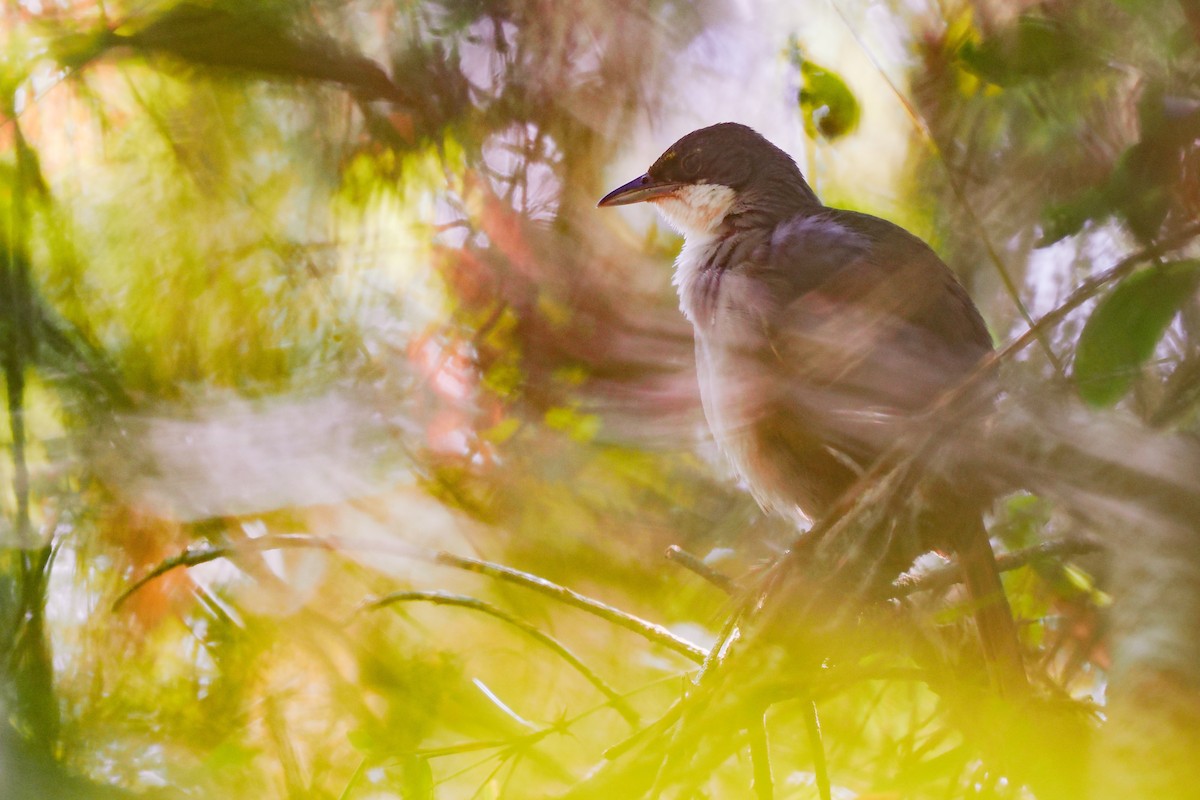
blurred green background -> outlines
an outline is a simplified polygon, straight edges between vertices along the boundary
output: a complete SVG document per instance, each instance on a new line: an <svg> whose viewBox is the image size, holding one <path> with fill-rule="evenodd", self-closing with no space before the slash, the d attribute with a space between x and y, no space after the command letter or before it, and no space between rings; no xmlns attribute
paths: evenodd
<svg viewBox="0 0 1200 800"><path fill-rule="evenodd" d="M743 2L654 0L138 1L7 0L0 11L0 341L6 408L0 420L0 797L395 798L816 797L825 759L838 798L1183 797L1200 719L1200 586L1195 507L1197 405L1200 400L1200 262L1188 258L1200 215L1200 6L1192 0ZM1004 464L1041 482L997 503L991 533L1011 551L1077 535L1122 557L1038 558L1005 576L1044 706L1007 710L1008 728L939 684L880 669L820 690L823 747L805 733L811 686L764 704L774 785L756 779L753 732L673 773L614 772L604 752L649 725L639 760L671 755L670 714L697 667L677 651L539 592L437 560L440 551L511 565L663 626L701 649L716 643L735 601L662 554L674 544L749 585L796 534L785 521L763 517L708 441L692 378L691 331L678 313L669 268L681 241L643 208L597 211L594 203L688 130L727 119L749 123L793 154L824 201L888 217L930 241L967 286L1002 346L1049 313L1033 344L1003 357L1011 395L1063 408L1058 440L1027 425ZM947 651L962 650L966 615L944 591L911 602L920 635ZM1065 449L1126 467L1077 469ZM1029 767L1026 734L1053 764ZM379 609L366 604L398 590L418 593ZM1063 713L1077 721L1068 737L1052 733Z"/></svg>

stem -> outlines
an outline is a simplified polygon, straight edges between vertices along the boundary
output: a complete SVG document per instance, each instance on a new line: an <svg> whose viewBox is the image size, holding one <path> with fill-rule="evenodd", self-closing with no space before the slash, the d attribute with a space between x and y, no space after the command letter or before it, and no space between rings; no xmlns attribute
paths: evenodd
<svg viewBox="0 0 1200 800"><path fill-rule="evenodd" d="M398 591L366 604L366 609L377 609L401 602L428 602L440 605L456 606L482 612L515 627L556 653L573 667L598 690L607 697L613 706L632 727L639 724L638 716L623 697L563 644L553 637L531 624L514 616L495 606L475 598L436 591Z"/></svg>
<svg viewBox="0 0 1200 800"><path fill-rule="evenodd" d="M702 663L708 655L707 651L683 639L662 626L641 619L601 602L537 576L494 563L439 551L435 557L437 563L477 573L523 586L595 615L613 624L624 628L665 647L697 663Z"/></svg>
<svg viewBox="0 0 1200 800"><path fill-rule="evenodd" d="M809 700L804 714L809 743L813 753L814 768L815 778L821 800L831 800L832 796L830 779L817 707L815 701Z"/></svg>
<svg viewBox="0 0 1200 800"><path fill-rule="evenodd" d="M753 779L752 788L757 800L773 800L773 780L771 769L769 749L764 713L763 717L750 726L748 730L749 741L753 772Z"/></svg>

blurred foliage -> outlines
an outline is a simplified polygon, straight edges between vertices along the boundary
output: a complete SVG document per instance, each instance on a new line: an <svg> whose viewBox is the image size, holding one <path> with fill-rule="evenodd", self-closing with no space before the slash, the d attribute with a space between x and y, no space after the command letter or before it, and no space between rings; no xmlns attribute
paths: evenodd
<svg viewBox="0 0 1200 800"><path fill-rule="evenodd" d="M1098 405L1111 405L1125 395L1138 371L1154 352L1159 341L1182 306L1193 297L1200 282L1200 262L1186 261L1159 265L1129 276L1101 301L1090 316L1080 335L1075 362L1075 379L1085 400Z"/></svg>
<svg viewBox="0 0 1200 800"><path fill-rule="evenodd" d="M790 46L791 60L799 69L802 81L798 99L806 133L810 137L815 138L819 136L831 141L851 133L858 124L861 113L857 99L841 77L835 72L817 65L803 57L800 46L793 41Z"/></svg>
<svg viewBox="0 0 1200 800"><path fill-rule="evenodd" d="M1104 770L1167 738L1186 753L1190 671L1138 673L1135 653L1166 664L1174 618L1155 626L1148 650L1110 644L1109 600L1120 607L1122 571L1098 555L1037 549L1105 519L1118 543L1169 528L1191 479L1147 447L1195 434L1200 393L1200 320L1193 241L1200 216L1200 13L1193 2L868 4L839 3L852 25L886 17L905 57L891 80L913 121L898 202L928 225L1004 342L1046 313L1040 345L1005 361L1011 396L1061 400L1067 367L1083 397L1141 425L1128 440L1080 437L1053 448L1029 433L1008 452L978 452L977 460L1066 489L1005 496L992 516L992 534L1028 559L1005 575L1040 698L1028 708L992 707L961 600L945 586L830 617L839 658L794 643L785 655L753 638L734 671L697 670L708 647L738 652L737 621L745 605L659 556L669 544L699 555L749 595L776 584L791 525L761 515L706 443L691 370L691 341L667 278L678 240L593 209L633 131L663 117L698 52L719 32L723 3L513 0L91 2L12 0L0 12L0 332L5 405L0 472L0 795L6 797L742 797L816 797L826 764L839 797L1082 797L1173 796L1179 759L1144 760L1166 789L1120 794ZM802 85L784 104L824 154L870 133L857 76L801 58L821 29L777 31ZM441 557L439 551L499 561L665 627L635 630L550 589ZM1094 710L1124 656L1122 721L1101 729ZM1062 456L1101 449L1130 455L1129 469L1071 470ZM763 613L778 630L800 626L803 604L781 591ZM1186 582L1169 585L1176 601L1128 603L1150 611L1189 609ZM1149 696L1178 717L1130 714ZM1113 727L1138 738L1107 743ZM742 40L747 52L783 51ZM763 779L765 741L774 782Z"/></svg>

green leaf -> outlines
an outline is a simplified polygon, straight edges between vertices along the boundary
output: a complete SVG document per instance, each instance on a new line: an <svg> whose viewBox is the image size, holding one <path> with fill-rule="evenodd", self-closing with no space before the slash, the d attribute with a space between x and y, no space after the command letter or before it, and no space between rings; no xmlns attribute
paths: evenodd
<svg viewBox="0 0 1200 800"><path fill-rule="evenodd" d="M374 735L368 730L364 728L358 728L348 732L347 737L348 741L357 751L369 754L378 749L378 743Z"/></svg>
<svg viewBox="0 0 1200 800"><path fill-rule="evenodd" d="M1079 66L1087 57L1087 51L1077 39L1071 28L1059 21L1034 14L1020 16L1015 24L990 36L981 42L966 41L958 53L962 66L968 71L998 86L1011 86L1030 79L1047 78L1065 69Z"/></svg>
<svg viewBox="0 0 1200 800"><path fill-rule="evenodd" d="M856 126L860 117L860 107L854 95L840 76L809 61L803 61L800 67L803 84L798 96L806 132L811 137L820 136L828 140L834 140L851 132Z"/></svg>
<svg viewBox="0 0 1200 800"><path fill-rule="evenodd" d="M373 98L386 98L406 103L409 99L391 80L377 63L345 48L331 37L318 33L301 34L290 27L287 18L255 4L225 3L210 6L194 2L181 2L135 31L131 25L117 29L116 36L103 40L106 45L122 44L145 51L163 52L190 63L290 78L304 78L341 84Z"/></svg>
<svg viewBox="0 0 1200 800"><path fill-rule="evenodd" d="M414 800L432 800L435 796L435 785L432 770L428 760L417 756L407 756L403 762L403 778L404 798Z"/></svg>
<svg viewBox="0 0 1200 800"><path fill-rule="evenodd" d="M1039 248L1048 246L1079 232L1087 222L1107 218L1112 210L1106 194L1099 189L1092 188L1084 190L1076 196L1064 202L1048 204L1043 210L1040 222L1041 234L1036 244Z"/></svg>
<svg viewBox="0 0 1200 800"><path fill-rule="evenodd" d="M1200 261L1189 260L1166 264L1132 274L1124 280L1100 302L1086 323L1079 339L1074 366L1074 377L1081 397L1094 406L1111 406L1126 394L1141 365L1151 356L1174 316L1200 283Z"/></svg>
<svg viewBox="0 0 1200 800"><path fill-rule="evenodd" d="M119 43L118 37L106 28L102 27L90 31L65 33L49 41L49 51L58 63L64 68L71 70L81 69L87 64L100 56L109 49Z"/></svg>

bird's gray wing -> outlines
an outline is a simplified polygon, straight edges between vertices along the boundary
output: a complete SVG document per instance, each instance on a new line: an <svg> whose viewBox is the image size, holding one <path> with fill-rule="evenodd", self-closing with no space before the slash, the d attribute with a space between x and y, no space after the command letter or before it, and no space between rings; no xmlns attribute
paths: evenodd
<svg viewBox="0 0 1200 800"><path fill-rule="evenodd" d="M783 222L741 270L771 290L772 304L760 308L767 347L757 358L773 362L779 381L778 393L792 406L789 412L806 421L812 435L861 465L871 462L896 437L897 427L961 381L992 347L986 326L955 276L926 244L892 223L865 215L832 209Z"/></svg>
<svg viewBox="0 0 1200 800"><path fill-rule="evenodd" d="M862 469L898 443L903 447L912 421L947 391L959 384L991 349L990 337L979 313L949 269L926 244L889 222L860 214L831 210L783 222L742 272L759 274L759 285L771 287L772 305L760 305L765 343L754 356L759 364L773 363L776 402L761 413L757 441L762 476L781 476L772 486L776 496L795 498L810 515L824 513L852 483L826 456ZM1024 689L1025 679L1015 631L980 512L990 498L970 476L952 468L954 447L974 447L969 438L945 435L935 450L922 450L921 471L938 479L918 483L915 524L879 528L871 535L871 550L888 576L905 567L919 551L947 546L957 552L973 605L983 645L998 686L1016 698ZM941 415L927 420L942 426Z"/></svg>

